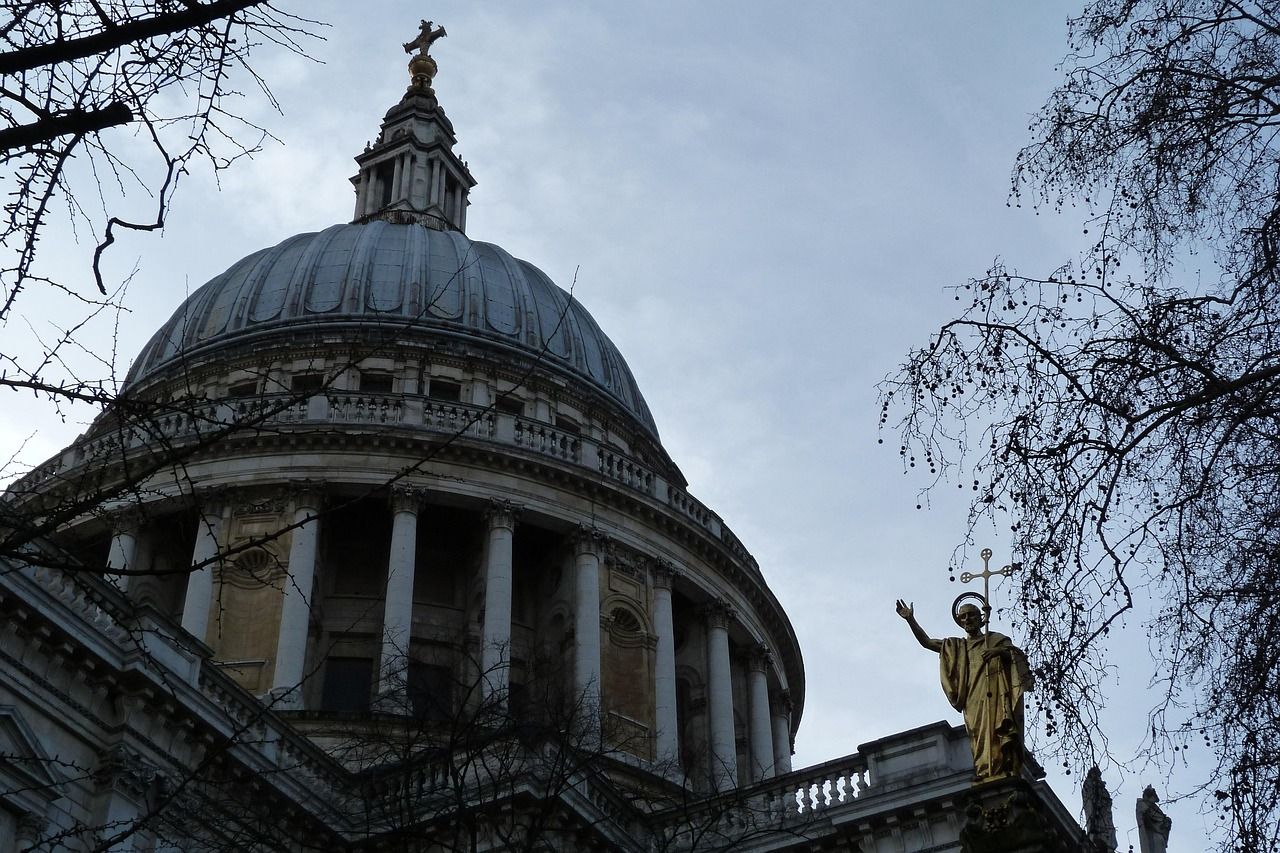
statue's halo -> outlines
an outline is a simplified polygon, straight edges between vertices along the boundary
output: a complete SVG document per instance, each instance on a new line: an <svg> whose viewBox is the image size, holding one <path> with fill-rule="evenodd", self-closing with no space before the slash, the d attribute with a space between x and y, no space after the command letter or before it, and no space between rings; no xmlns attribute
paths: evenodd
<svg viewBox="0 0 1280 853"><path fill-rule="evenodd" d="M970 599L976 600L984 618L984 625L986 620L986 610L988 606L987 600L981 593L970 591L957 596L952 605L951 609L953 620L960 626L958 615L961 605Z"/></svg>

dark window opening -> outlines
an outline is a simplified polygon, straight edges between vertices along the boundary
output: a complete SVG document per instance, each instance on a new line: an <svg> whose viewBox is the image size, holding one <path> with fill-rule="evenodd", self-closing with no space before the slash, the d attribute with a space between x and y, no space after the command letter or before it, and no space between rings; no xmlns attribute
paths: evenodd
<svg viewBox="0 0 1280 853"><path fill-rule="evenodd" d="M687 769L692 770L697 759L697 752L689 720L692 704L691 687L688 681L682 678L677 678L676 685L677 727L681 766Z"/></svg>
<svg viewBox="0 0 1280 853"><path fill-rule="evenodd" d="M258 392L258 384L257 380L250 380L235 383L229 386L227 393L229 397L246 397L255 396Z"/></svg>
<svg viewBox="0 0 1280 853"><path fill-rule="evenodd" d="M532 704L530 692L525 684L512 681L508 685L508 708L510 716L513 720L528 720L532 718Z"/></svg>
<svg viewBox="0 0 1280 853"><path fill-rule="evenodd" d="M380 189L380 196L379 207L387 207L393 201L393 195L394 163L390 162L385 162L378 167L376 174Z"/></svg>
<svg viewBox="0 0 1280 853"><path fill-rule="evenodd" d="M342 712L364 712L369 710L372 685L373 664L372 659L332 657L327 660L325 666L325 675L321 700L321 709L325 711Z"/></svg>
<svg viewBox="0 0 1280 853"><path fill-rule="evenodd" d="M519 416L524 414L525 402L516 396L501 396L496 400L495 407L499 412Z"/></svg>
<svg viewBox="0 0 1280 853"><path fill-rule="evenodd" d="M458 211L456 207L456 192L459 185L452 175L446 176L445 197L445 205L446 213L451 217L456 219L458 215Z"/></svg>
<svg viewBox="0 0 1280 853"><path fill-rule="evenodd" d="M419 515L419 532L416 543L416 570L414 578L414 600L452 607L462 607L462 592L467 586L466 580L470 575L472 555L481 549L479 515L454 508L433 505Z"/></svg>
<svg viewBox="0 0 1280 853"><path fill-rule="evenodd" d="M408 695L414 716L421 720L440 721L448 720L452 716L453 696L453 680L450 667L411 661L408 670Z"/></svg>
<svg viewBox="0 0 1280 853"><path fill-rule="evenodd" d="M567 433L575 434L580 434L580 427L574 420L558 415L555 419L555 426L560 430Z"/></svg>
<svg viewBox="0 0 1280 853"><path fill-rule="evenodd" d="M367 393L391 393L393 390L393 375L384 373L361 373L359 391Z"/></svg>
<svg viewBox="0 0 1280 853"><path fill-rule="evenodd" d="M432 379L429 386L428 395L431 398L445 401L458 402L461 400L461 386L459 383L436 379Z"/></svg>
<svg viewBox="0 0 1280 853"><path fill-rule="evenodd" d="M332 584L332 594L339 595L376 597L382 595L385 587L390 544L391 518L384 502L372 498L364 498L333 510L326 517L321 529L324 566Z"/></svg>
<svg viewBox="0 0 1280 853"><path fill-rule="evenodd" d="M313 393L321 390L324 386L324 378L323 374L317 373L295 374L291 380L291 390L296 393Z"/></svg>

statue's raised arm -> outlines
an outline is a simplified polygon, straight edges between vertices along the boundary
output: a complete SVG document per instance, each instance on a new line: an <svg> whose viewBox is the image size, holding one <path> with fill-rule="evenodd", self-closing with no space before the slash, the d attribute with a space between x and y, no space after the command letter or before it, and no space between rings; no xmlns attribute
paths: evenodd
<svg viewBox="0 0 1280 853"><path fill-rule="evenodd" d="M896 611L898 615L908 622L913 634L922 647L935 652L940 652L942 647L942 641L930 637L919 624L914 615L914 608L913 603L909 604L898 598L896 605Z"/></svg>

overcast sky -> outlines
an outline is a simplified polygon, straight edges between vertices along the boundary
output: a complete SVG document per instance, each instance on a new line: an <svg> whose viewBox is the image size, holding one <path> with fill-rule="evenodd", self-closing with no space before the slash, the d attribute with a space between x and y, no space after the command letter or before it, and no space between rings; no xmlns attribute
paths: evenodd
<svg viewBox="0 0 1280 853"><path fill-rule="evenodd" d="M807 697L794 766L829 760L888 733L943 719L959 722L938 687L937 658L921 649L892 609L895 597L913 600L921 623L935 636L952 632L946 563L965 532L964 492L953 487L918 511L917 481L903 475L892 433L878 446L875 384L957 307L946 289L986 270L997 256L1025 271L1047 273L1083 247L1078 220L1006 206L1010 168L1031 116L1055 82L1071 2L569 3L286 3L281 5L333 24L310 50L320 64L282 53L263 53L258 64L285 112L275 116L254 96L244 106L281 140L225 175L220 187L199 171L185 179L167 231L113 248L117 273L138 265L120 327L119 372L186 294L245 255L289 236L351 219L353 159L408 83L401 43L414 37L423 14L446 26L450 35L431 50L441 67L434 85L479 185L472 191L467 232L535 264L579 298L623 352L651 407L665 445L699 498L720 514L753 553L796 627L807 669ZM1133 804L1148 781L1161 790L1188 790L1201 781L1195 749L1172 783L1155 767L1103 767L1115 799L1121 847L1135 844ZM39 425L23 456L35 462L71 441L87 414L61 424L33 408L0 406L0 458ZM1149 671L1120 668L1111 686L1115 754L1130 758L1143 736ZM1172 804L1174 853L1205 849L1205 822L1194 805ZM33 297L4 332L10 341L49 322L50 306ZM1121 662L1143 662L1146 634L1134 623ZM1075 780L1054 773L1055 790L1073 812L1081 811ZM992 529L976 541L1008 562L1006 535Z"/></svg>

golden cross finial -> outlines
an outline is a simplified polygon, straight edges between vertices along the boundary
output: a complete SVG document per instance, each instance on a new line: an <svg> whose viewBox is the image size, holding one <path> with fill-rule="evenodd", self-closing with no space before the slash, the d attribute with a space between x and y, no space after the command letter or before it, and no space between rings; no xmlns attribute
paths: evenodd
<svg viewBox="0 0 1280 853"><path fill-rule="evenodd" d="M980 573L963 572L960 576L960 582L967 583L980 577L982 577L984 587L982 597L986 632L990 633L990 614L992 610L989 593L990 578L994 576L1010 576L1020 567L1016 563L1004 566L998 569L992 570L989 565L993 552L988 547L979 552L985 566Z"/></svg>
<svg viewBox="0 0 1280 853"><path fill-rule="evenodd" d="M420 56L426 56L432 43L438 39L447 36L444 26L433 29L433 21L422 20L420 24L420 30L418 36L413 40L403 45L405 52L410 53L417 49Z"/></svg>
<svg viewBox="0 0 1280 853"><path fill-rule="evenodd" d="M428 53L433 42L447 35L443 26L433 28L433 21L423 20L420 25L419 35L413 40L402 45L406 53L418 52L409 59L408 67L411 78L409 93L422 93L434 97L431 82L438 70L437 62Z"/></svg>

